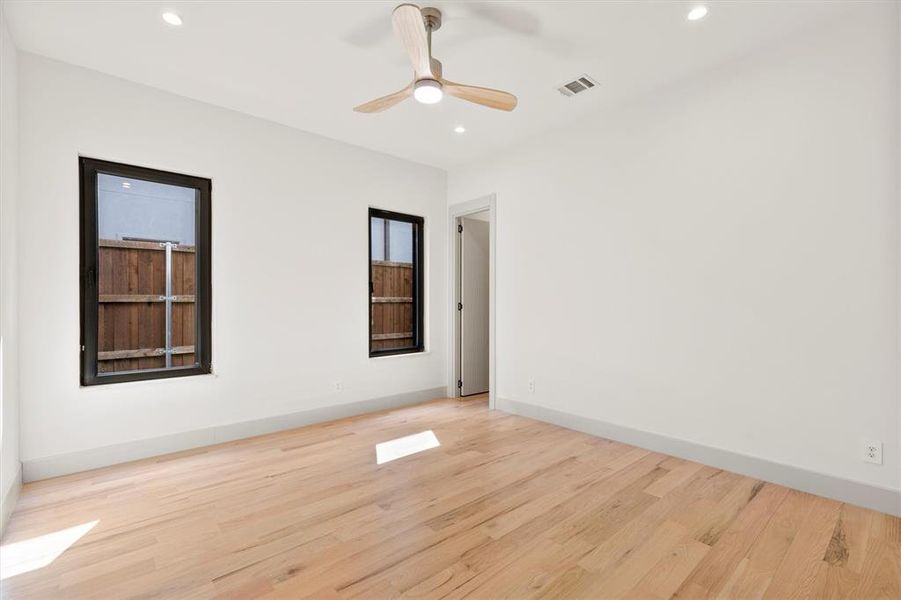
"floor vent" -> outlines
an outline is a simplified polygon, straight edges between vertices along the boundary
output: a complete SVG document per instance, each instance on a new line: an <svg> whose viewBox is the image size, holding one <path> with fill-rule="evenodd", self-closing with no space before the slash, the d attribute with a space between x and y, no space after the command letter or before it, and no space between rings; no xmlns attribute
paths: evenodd
<svg viewBox="0 0 901 600"><path fill-rule="evenodd" d="M577 78L564 84L557 88L560 93L565 96L573 96L597 86L598 82L590 76L583 74Z"/></svg>

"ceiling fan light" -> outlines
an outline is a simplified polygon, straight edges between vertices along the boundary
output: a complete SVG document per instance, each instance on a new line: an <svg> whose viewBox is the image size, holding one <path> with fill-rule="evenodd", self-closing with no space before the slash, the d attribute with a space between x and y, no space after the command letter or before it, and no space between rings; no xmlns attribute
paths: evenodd
<svg viewBox="0 0 901 600"><path fill-rule="evenodd" d="M442 85L437 81L430 79L421 79L415 83L413 95L416 100L424 104L434 104L440 102L443 97Z"/></svg>

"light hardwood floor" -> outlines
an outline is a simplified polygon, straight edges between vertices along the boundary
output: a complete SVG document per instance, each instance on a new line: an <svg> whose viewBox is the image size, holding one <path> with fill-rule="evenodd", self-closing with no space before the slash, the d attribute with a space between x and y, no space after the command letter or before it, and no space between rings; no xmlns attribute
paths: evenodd
<svg viewBox="0 0 901 600"><path fill-rule="evenodd" d="M196 598L216 597L423 598L668 598L901 598L901 519L505 413L488 411L484 397L461 401L443 400L166 456L26 485L3 542L4 546L96 520L96 525L47 567L2 580L3 597ZM441 446L377 466L374 444L432 429Z"/></svg>

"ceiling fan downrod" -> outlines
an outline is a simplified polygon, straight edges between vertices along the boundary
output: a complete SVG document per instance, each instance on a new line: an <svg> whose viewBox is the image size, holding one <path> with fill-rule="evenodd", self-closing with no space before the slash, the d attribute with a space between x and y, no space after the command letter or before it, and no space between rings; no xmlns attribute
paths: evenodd
<svg viewBox="0 0 901 600"><path fill-rule="evenodd" d="M424 25L426 30L427 36L428 55L433 68L433 74L437 77L441 77L440 66L438 66L438 72L434 72L437 61L433 58L432 49L432 33L440 29L442 22L442 14L439 9L432 7L426 7L421 10Z"/></svg>

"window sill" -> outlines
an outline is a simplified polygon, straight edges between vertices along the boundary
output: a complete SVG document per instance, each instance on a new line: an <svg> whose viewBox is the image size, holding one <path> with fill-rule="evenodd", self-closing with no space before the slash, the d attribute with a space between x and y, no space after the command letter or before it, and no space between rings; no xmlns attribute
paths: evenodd
<svg viewBox="0 0 901 600"><path fill-rule="evenodd" d="M109 389L112 390L120 389L124 387L157 386L161 384L179 382L184 383L192 381L211 379L218 379L218 374L212 370L209 372L171 377L146 378L118 381L106 381L99 383L85 385L83 382L79 382L79 389L96 391Z"/></svg>
<svg viewBox="0 0 901 600"><path fill-rule="evenodd" d="M369 356L368 358L372 360L393 359L407 358L426 355L431 355L431 350L425 350L420 352L413 352L394 354L379 355L375 356Z"/></svg>

